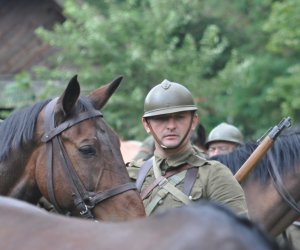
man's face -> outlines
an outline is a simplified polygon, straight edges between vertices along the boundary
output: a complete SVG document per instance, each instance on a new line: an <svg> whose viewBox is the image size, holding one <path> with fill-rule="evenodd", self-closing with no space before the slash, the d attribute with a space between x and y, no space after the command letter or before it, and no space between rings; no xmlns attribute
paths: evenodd
<svg viewBox="0 0 300 250"><path fill-rule="evenodd" d="M209 158L210 157L218 155L227 154L233 151L237 146L237 144L236 143L221 141L216 142L212 142L209 144L208 151L207 150Z"/></svg>
<svg viewBox="0 0 300 250"><path fill-rule="evenodd" d="M188 130L190 125L192 113L189 111L184 112L180 112L169 114L162 115L151 117L147 119L151 126L155 134L162 144L168 148L172 148L178 146L178 145L184 137ZM192 128L194 129L198 122L198 116L195 114L192 121ZM147 122L143 118L143 124L147 132L151 132ZM186 144L190 136L187 136L186 142L182 144Z"/></svg>

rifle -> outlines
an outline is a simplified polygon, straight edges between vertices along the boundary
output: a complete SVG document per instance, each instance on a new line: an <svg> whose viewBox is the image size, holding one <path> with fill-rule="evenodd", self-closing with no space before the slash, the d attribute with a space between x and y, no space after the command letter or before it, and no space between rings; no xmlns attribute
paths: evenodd
<svg viewBox="0 0 300 250"><path fill-rule="evenodd" d="M238 181L240 183L245 180L245 179L256 165L258 163L271 147L280 133L282 132L284 128L291 127L291 119L292 118L288 117L287 118L283 118L278 125L276 125L272 128L271 128L257 141L259 144L257 147L241 167L236 173L234 176Z"/></svg>

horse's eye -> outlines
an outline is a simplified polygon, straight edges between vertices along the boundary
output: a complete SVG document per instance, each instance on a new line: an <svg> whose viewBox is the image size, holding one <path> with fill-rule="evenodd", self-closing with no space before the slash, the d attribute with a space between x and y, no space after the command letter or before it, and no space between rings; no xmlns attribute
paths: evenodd
<svg viewBox="0 0 300 250"><path fill-rule="evenodd" d="M93 147L89 145L87 145L80 147L79 150L82 154L88 156L92 156L96 154L96 151L94 147L93 149Z"/></svg>

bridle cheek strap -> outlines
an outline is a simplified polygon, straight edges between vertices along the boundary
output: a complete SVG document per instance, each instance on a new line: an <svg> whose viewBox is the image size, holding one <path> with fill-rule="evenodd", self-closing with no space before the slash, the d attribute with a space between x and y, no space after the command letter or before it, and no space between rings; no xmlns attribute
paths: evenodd
<svg viewBox="0 0 300 250"><path fill-rule="evenodd" d="M101 192L96 193L87 191L74 169L61 140L60 135L63 131L85 120L97 117L103 117L102 113L96 110L81 113L55 127L54 114L54 108L57 101L57 97L47 105L45 109L45 134L43 135L41 140L46 143L47 157L47 177L48 181L47 185L48 193L50 201L60 213L64 213L57 203L54 193L53 180L53 156L54 154L58 156L65 175L71 185L73 191L72 195L76 209L79 211L80 215L86 218L94 218L90 210L95 207L98 203L118 194L131 190L136 189L135 183L126 183L111 189Z"/></svg>
<svg viewBox="0 0 300 250"><path fill-rule="evenodd" d="M95 110L91 112L84 112L66 121L55 127L54 114L54 107L57 102L57 98L51 101L45 108L45 133L40 140L46 144L47 156L47 178L48 180L47 185L48 193L50 201L55 207L58 212L64 213L57 203L54 193L53 176L53 154L58 156L66 176L68 180L72 187L74 203L76 208L83 217L90 218L94 218L90 212L85 204L84 200L88 198L84 186L77 175L72 166L72 164L63 145L59 136L63 131L73 126L78 123L91 118L96 117L102 116L101 112Z"/></svg>
<svg viewBox="0 0 300 250"><path fill-rule="evenodd" d="M293 197L288 191L284 184L277 167L272 151L269 151L267 154L268 159L270 163L270 165L267 165L267 169L272 179L274 185L277 191L281 196L285 202L289 205L289 207L296 211L299 215L300 213L300 207L297 202Z"/></svg>

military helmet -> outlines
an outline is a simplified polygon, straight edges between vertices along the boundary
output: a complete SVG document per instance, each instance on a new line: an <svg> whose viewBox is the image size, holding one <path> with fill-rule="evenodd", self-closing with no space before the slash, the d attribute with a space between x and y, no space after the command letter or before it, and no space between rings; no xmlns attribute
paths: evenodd
<svg viewBox="0 0 300 250"><path fill-rule="evenodd" d="M149 117L166 114L174 113L184 111L195 111L198 109L194 103L192 96L190 92L187 88L180 84L166 80L163 81L163 82L157 85L150 90L145 99L144 106L144 113L143 117Z"/></svg>
<svg viewBox="0 0 300 250"><path fill-rule="evenodd" d="M244 144L243 136L239 129L236 127L230 124L223 122L217 126L209 133L208 138L206 142L206 146L208 146L211 142L220 141L224 141L236 143L240 145Z"/></svg>

